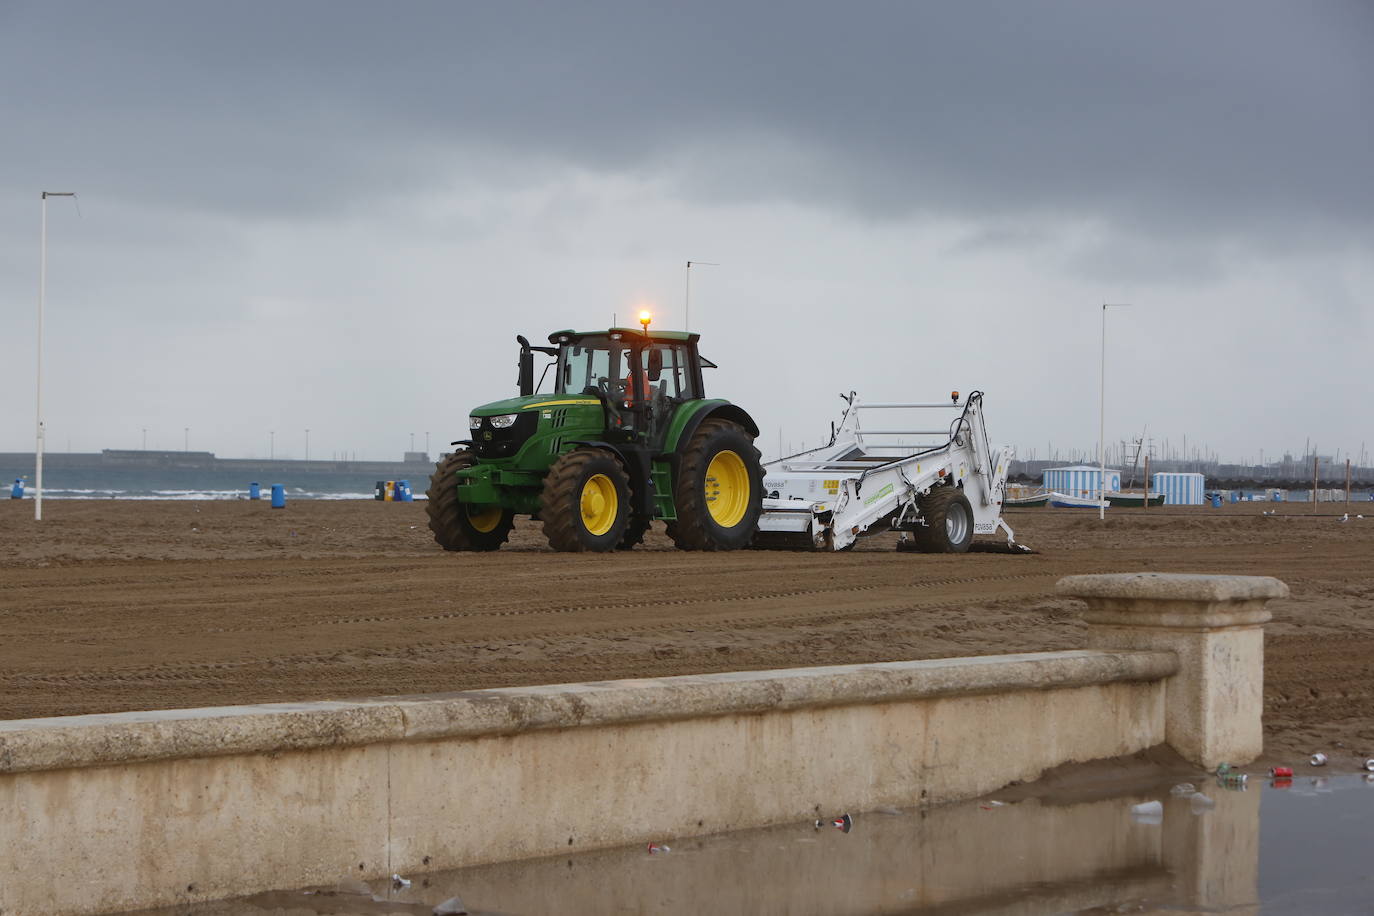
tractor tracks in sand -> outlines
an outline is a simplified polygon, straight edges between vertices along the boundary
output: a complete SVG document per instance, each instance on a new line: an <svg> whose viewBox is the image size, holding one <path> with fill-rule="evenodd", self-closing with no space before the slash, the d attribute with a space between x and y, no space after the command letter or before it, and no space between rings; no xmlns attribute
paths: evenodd
<svg viewBox="0 0 1374 916"><path fill-rule="evenodd" d="M220 627L253 637L229 658L219 641L193 640L181 647L164 631L158 655L181 654L183 658L155 663L86 665L79 670L59 662L37 670L0 672L0 683L12 689L150 687L251 685L257 676L309 684L322 680L356 694L392 692L384 679L370 681L368 668L398 662L427 666L467 655L497 662L489 673L502 683L545 677L562 680L588 666L554 658L528 663L518 658L523 647L573 639L613 642L668 634L677 646L750 631L773 630L851 620L880 627L882 618L914 612L942 610L1049 592L1053 576L1031 574L931 578L912 585L849 585L765 591L722 597L703 596L594 602L496 610L465 610L397 616L377 614L345 615L302 622L280 621L278 628ZM284 629L306 629L313 649L271 651ZM453 621L476 621L482 625L477 631L453 632ZM533 624L513 633L510 623L518 618ZM792 661L781 652L774 664L787 665ZM372 638L357 639L360 625Z"/></svg>
<svg viewBox="0 0 1374 916"><path fill-rule="evenodd" d="M435 603L434 594L396 596L383 585L360 592L346 583L343 589L298 589L279 597L290 604L321 602L330 607L344 594L354 601L366 597L366 604L378 610L363 614L282 613L221 615L204 612L218 607L222 601L202 594L193 600L205 609L188 620L172 614L149 620L125 612L106 614L104 621L82 627L80 632L49 633L46 643L80 645L154 636L162 643L183 635L211 637L241 634L278 634L295 631L318 631L380 624L412 627L449 622L491 624L501 629L492 636L510 635L506 622L576 618L570 628L588 632L619 628L625 615L705 609L702 619L746 623L754 614L720 616L720 609L760 610L764 619L774 619L779 608L809 607L802 616L864 613L872 608L873 596L889 592L922 593L955 590L973 600L996 600L1011 595L1048 593L1053 574L1025 573L1020 574L922 578L909 583L832 583L815 587L656 597L569 602L527 599L517 604L503 602L494 607L472 607L480 598L442 598L437 600L462 604L451 609L417 613L417 605ZM567 630L561 624L543 632L520 628L522 637L558 636ZM658 621L651 626L676 626L697 618L676 616L670 621ZM1019 584L1040 580L1040 587L1026 589ZM985 594L989 585L996 594Z"/></svg>

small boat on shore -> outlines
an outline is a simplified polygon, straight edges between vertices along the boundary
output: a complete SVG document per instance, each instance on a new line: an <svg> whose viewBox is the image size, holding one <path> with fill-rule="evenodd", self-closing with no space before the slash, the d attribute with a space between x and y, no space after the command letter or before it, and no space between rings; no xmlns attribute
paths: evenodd
<svg viewBox="0 0 1374 916"><path fill-rule="evenodd" d="M1082 497L1056 492L1048 494L1049 506L1060 508L1077 508L1096 509L1101 505L1101 501L1096 497Z"/></svg>
<svg viewBox="0 0 1374 916"><path fill-rule="evenodd" d="M1139 508L1146 506L1146 499L1144 493L1107 493L1108 503L1113 506L1126 508L1130 507ZM1151 493L1148 499L1148 505L1152 507L1164 505L1165 493Z"/></svg>
<svg viewBox="0 0 1374 916"><path fill-rule="evenodd" d="M1026 485L1017 484L1007 486L1003 503L1003 507L1020 507L1024 508L1045 506L1049 498L1049 493L1044 487L1033 487Z"/></svg>

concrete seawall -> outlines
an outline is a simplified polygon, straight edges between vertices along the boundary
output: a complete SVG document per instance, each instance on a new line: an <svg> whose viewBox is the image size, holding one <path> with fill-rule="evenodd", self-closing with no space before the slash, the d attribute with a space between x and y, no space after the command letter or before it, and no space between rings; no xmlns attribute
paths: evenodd
<svg viewBox="0 0 1374 916"><path fill-rule="evenodd" d="M1105 601L1104 637L1133 645L1073 651L476 691L433 696L118 714L0 722L0 914L93 913L228 897L268 889L449 868L799 820L827 812L929 803L975 796L1060 764L1127 754L1172 740L1197 762L1217 752L1242 763L1258 717L1253 650L1266 595L1282 590L1281 582L1243 589L1146 577L1079 583L1087 601ZM1167 612L1132 620L1126 613L1156 585L1167 598ZM1199 702L1212 693L1231 705Z"/></svg>

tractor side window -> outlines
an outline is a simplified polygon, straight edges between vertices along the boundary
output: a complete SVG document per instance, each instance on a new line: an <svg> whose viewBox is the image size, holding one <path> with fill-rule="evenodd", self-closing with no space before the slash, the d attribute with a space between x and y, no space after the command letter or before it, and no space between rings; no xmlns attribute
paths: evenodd
<svg viewBox="0 0 1374 916"><path fill-rule="evenodd" d="M663 388L665 396L676 400L691 399L699 396L694 387L692 376L688 369L685 348L677 345L659 345L654 349L662 351L662 366L660 383Z"/></svg>
<svg viewBox="0 0 1374 916"><path fill-rule="evenodd" d="M610 350L603 348L592 348L573 345L561 347L560 354L558 383L556 389L559 393L569 393L576 394L597 392L601 379L611 376L612 361Z"/></svg>

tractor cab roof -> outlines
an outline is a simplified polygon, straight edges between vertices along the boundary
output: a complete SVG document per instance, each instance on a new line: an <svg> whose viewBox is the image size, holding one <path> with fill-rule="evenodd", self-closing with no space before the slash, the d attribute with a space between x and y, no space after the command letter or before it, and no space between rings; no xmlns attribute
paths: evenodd
<svg viewBox="0 0 1374 916"><path fill-rule="evenodd" d="M666 331L651 331L647 333L641 328L612 327L606 330L586 331L562 330L550 334L548 339L551 344L568 343L579 343L585 338L596 338L619 334L625 341L632 339L667 342L683 342L696 343L701 336L694 332Z"/></svg>

